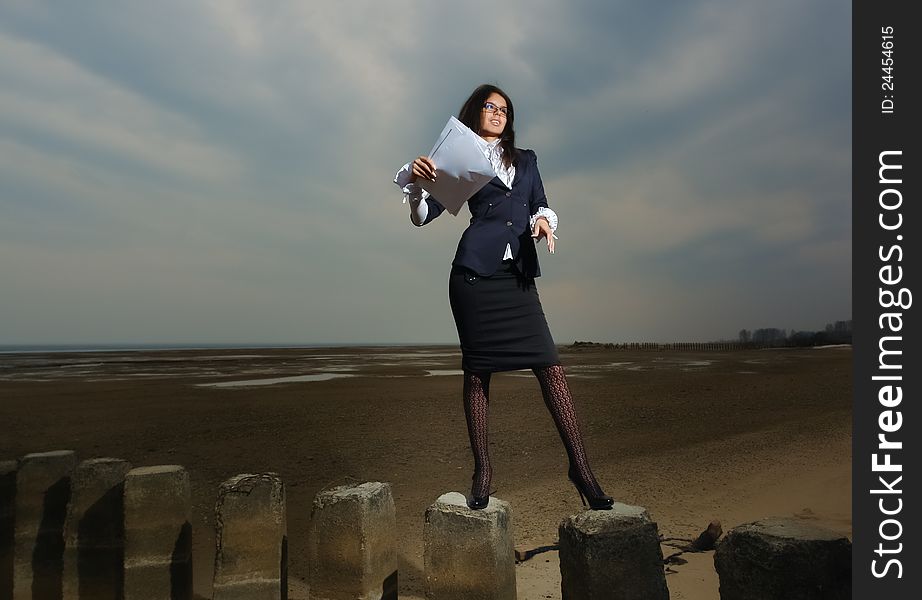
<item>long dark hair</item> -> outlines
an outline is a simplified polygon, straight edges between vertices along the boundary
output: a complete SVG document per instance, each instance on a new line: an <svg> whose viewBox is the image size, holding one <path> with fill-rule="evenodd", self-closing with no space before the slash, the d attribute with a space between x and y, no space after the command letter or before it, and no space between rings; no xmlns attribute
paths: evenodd
<svg viewBox="0 0 922 600"><path fill-rule="evenodd" d="M458 119L476 133L479 133L483 106L489 96L494 93L498 94L504 98L507 106L507 115L505 127L501 135L499 144L503 150L503 161L507 168L516 162L514 122L514 110L512 102L507 94L497 86L489 84L483 84L476 88L460 109Z"/></svg>

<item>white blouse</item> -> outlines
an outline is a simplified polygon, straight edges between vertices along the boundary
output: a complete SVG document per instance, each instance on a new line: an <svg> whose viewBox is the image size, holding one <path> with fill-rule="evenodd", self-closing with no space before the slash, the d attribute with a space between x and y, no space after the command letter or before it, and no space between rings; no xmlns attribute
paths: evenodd
<svg viewBox="0 0 922 600"><path fill-rule="evenodd" d="M407 163L395 174L394 183L401 187L404 193L404 203L409 202L411 211L411 219L415 225L421 225L425 220L428 214L428 205L424 200L430 195L417 184L409 181L412 175L411 163ZM477 140L485 155L490 161L497 176L507 188L511 189L515 174L515 165L506 166L502 159L503 150L499 143L499 139L489 142L478 137ZM548 221L552 234L557 230L558 220L556 213L551 209L544 207L539 207L538 211L530 217L530 229L533 230L536 222L540 217L545 217ZM507 244L502 260L513 259L511 245Z"/></svg>

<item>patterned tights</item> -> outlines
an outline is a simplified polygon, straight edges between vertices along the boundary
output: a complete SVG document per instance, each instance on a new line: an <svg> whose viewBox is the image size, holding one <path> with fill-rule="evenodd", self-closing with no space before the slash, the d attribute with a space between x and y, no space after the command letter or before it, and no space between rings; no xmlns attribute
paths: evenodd
<svg viewBox="0 0 922 600"><path fill-rule="evenodd" d="M472 484L472 497L485 498L489 496L492 476L492 469L489 458L488 437L488 404L490 373L477 374L466 370L464 376L463 399L471 449L474 459L474 474Z"/></svg>
<svg viewBox="0 0 922 600"><path fill-rule="evenodd" d="M581 435L577 417L567 383L563 367L559 365L533 369L541 387L545 403L552 416L568 455L572 475L582 483L585 490L591 495L599 497L604 495L590 468ZM488 444L488 406L490 374L465 371L463 394L465 412L471 448L474 459L474 474L471 495L483 498L489 495L492 476Z"/></svg>

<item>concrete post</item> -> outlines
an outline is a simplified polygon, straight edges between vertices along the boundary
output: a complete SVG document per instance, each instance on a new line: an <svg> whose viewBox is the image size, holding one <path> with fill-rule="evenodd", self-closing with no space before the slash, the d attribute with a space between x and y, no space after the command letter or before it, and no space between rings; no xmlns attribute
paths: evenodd
<svg viewBox="0 0 922 600"><path fill-rule="evenodd" d="M74 451L56 451L43 453L28 454L20 460L16 482L13 600L60 600L62 593L63 558L64 542L63 529L71 493L71 480L76 461Z"/></svg>
<svg viewBox="0 0 922 600"><path fill-rule="evenodd" d="M114 599L122 597L124 544L123 525L123 484L126 473L132 468L126 460L112 458L97 458L84 461L77 465L72 483L71 499L65 524L65 540L63 582L63 600L80 600L84 598Z"/></svg>
<svg viewBox="0 0 922 600"><path fill-rule="evenodd" d="M309 536L309 596L311 600L376 600L397 598L396 513L389 483L369 482L355 486L342 486L319 492L313 503Z"/></svg>
<svg viewBox="0 0 922 600"><path fill-rule="evenodd" d="M18 462L13 460L0 461L0 598L13 598L14 547L14 513L16 485L16 479L18 467Z"/></svg>
<svg viewBox="0 0 922 600"><path fill-rule="evenodd" d="M176 465L163 465L133 469L126 474L124 486L124 524L125 542L124 573L124 600L192 600L191 513L191 494L188 474L183 467Z"/></svg>
<svg viewBox="0 0 922 600"><path fill-rule="evenodd" d="M719 576L721 600L759 598L765 600L783 599L814 600L843 600L851 598L851 542L843 536L822 528L793 519L769 518L739 526L731 530L717 546L714 557L715 567Z"/></svg>
<svg viewBox="0 0 922 600"><path fill-rule="evenodd" d="M611 510L587 510L566 519L559 525L561 588L563 600L668 600L669 594L666 583L663 560L657 527L643 507L615 503Z"/></svg>
<svg viewBox="0 0 922 600"><path fill-rule="evenodd" d="M511 508L507 503L492 496L484 509L471 511L463 494L452 492L441 495L426 511L424 530L424 568L426 580L426 599L431 600L516 600L515 562Z"/></svg>
<svg viewBox="0 0 922 600"><path fill-rule="evenodd" d="M213 600L285 600L287 596L287 538L285 489L281 480L276 473L240 474L226 481L220 486L215 510L216 522L216 549L213 590Z"/></svg>

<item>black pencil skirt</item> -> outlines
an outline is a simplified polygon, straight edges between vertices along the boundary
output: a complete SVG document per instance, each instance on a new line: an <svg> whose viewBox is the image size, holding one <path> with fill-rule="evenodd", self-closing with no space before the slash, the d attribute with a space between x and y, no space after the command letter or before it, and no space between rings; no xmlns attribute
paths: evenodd
<svg viewBox="0 0 922 600"><path fill-rule="evenodd" d="M522 276L510 260L502 263L497 272L488 277L482 277L465 268L453 266L449 278L449 298L461 345L463 369L479 373L505 371L548 366L559 364L559 357L541 306L534 279Z"/></svg>

